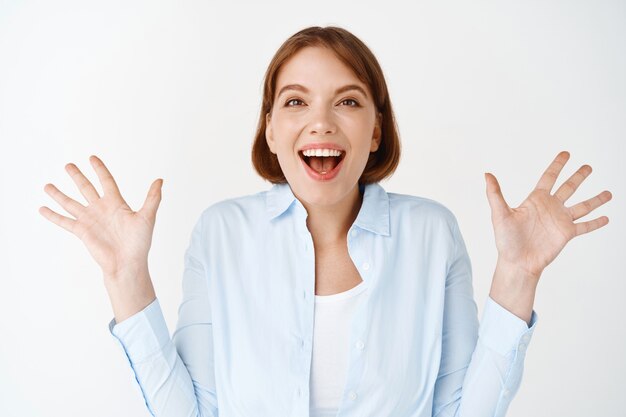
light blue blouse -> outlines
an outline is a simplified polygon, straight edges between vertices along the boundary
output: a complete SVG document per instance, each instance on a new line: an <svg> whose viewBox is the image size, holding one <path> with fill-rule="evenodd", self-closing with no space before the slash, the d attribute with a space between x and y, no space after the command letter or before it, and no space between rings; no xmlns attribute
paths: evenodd
<svg viewBox="0 0 626 417"><path fill-rule="evenodd" d="M108 328L124 349L151 413L156 416L286 417L309 416L309 387L314 323L315 265L313 241L306 225L307 211L285 183L259 193L218 202L204 210L195 225L184 257L183 292L176 329L171 338L157 299L141 311L118 324L112 319ZM471 264L455 217L444 205L426 198L386 192L379 183L360 186L364 198L357 218L349 230L347 239L350 256L367 288L351 322L348 371L338 417L435 417L503 417L520 385L526 351L538 317L533 309L530 326L488 297L479 326L473 293Z"/></svg>

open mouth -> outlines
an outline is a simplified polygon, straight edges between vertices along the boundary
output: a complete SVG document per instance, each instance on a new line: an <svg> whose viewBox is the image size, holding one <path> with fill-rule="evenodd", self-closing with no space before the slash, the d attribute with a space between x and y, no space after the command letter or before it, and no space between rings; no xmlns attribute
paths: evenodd
<svg viewBox="0 0 626 417"><path fill-rule="evenodd" d="M313 170L319 174L323 175L332 171L342 160L345 156L345 152L339 151L341 155L335 156L309 156L305 155L305 151L299 151L299 155L308 166Z"/></svg>

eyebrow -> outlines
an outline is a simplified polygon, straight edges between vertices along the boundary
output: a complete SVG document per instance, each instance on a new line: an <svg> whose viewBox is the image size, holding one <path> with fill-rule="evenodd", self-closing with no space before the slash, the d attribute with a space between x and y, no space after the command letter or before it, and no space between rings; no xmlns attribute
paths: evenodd
<svg viewBox="0 0 626 417"><path fill-rule="evenodd" d="M367 98L369 98L365 90L361 87L355 84L350 84L339 88L335 91L335 95L343 93L347 91L354 90L358 91L362 94ZM305 93L309 93L308 89L302 85L298 84L290 84L281 88L277 96L277 98L281 96L284 92L288 90L292 90L301 91Z"/></svg>

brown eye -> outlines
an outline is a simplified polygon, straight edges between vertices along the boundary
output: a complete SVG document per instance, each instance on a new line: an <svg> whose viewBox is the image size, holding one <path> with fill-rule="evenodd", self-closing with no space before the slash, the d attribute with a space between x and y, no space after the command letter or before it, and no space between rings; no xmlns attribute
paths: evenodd
<svg viewBox="0 0 626 417"><path fill-rule="evenodd" d="M285 106L290 107L294 107L288 103L294 102L298 102L303 103L300 99L291 99L289 100L285 103Z"/></svg>
<svg viewBox="0 0 626 417"><path fill-rule="evenodd" d="M352 99L344 99L341 103L350 102L355 103L347 106L351 107L359 107L359 103L356 100Z"/></svg>

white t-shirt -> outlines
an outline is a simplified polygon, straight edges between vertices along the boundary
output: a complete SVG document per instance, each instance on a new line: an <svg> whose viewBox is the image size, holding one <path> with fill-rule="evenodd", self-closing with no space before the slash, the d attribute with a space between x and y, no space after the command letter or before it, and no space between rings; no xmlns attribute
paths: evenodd
<svg viewBox="0 0 626 417"><path fill-rule="evenodd" d="M345 384L348 367L349 339L350 324L356 307L366 288L365 281L363 281L351 289L340 293L323 296L315 295L314 325L312 361L310 383L310 417L333 417L337 415Z"/></svg>

